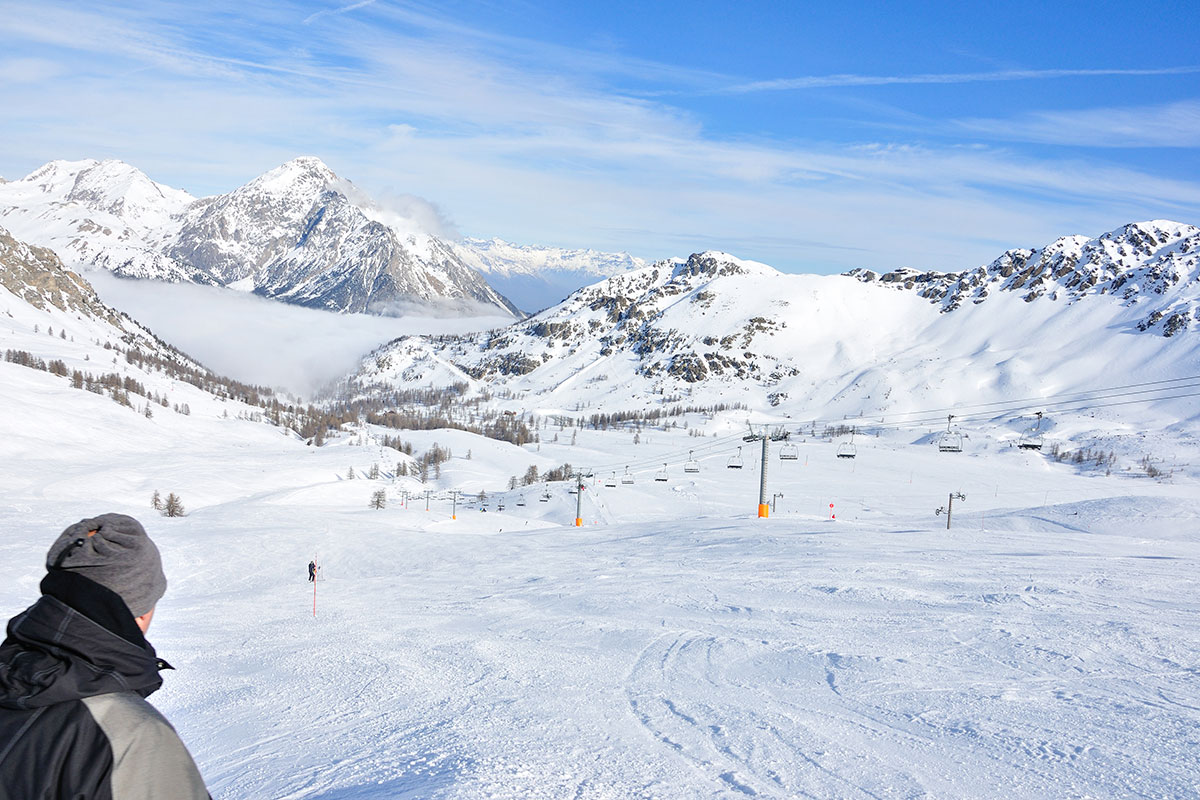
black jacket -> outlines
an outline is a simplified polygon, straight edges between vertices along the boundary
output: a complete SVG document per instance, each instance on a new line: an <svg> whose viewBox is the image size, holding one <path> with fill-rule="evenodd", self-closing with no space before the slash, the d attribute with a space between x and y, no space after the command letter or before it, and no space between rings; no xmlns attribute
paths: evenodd
<svg viewBox="0 0 1200 800"><path fill-rule="evenodd" d="M161 686L159 668L168 668L145 639L121 598L103 586L70 572L52 569L42 583L43 597L10 621L0 652L0 800L50 800L54 798L132 800L209 797L192 758L166 719L144 699Z"/></svg>

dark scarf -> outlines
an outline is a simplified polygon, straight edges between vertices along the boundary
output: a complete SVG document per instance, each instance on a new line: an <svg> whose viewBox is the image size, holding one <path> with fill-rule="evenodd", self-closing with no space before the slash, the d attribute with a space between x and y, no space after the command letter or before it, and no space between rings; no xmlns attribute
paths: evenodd
<svg viewBox="0 0 1200 800"><path fill-rule="evenodd" d="M171 667L157 658L121 597L98 583L68 571L50 570L41 585L43 596L35 604L9 621L6 640L0 646L0 707L31 708L113 692L130 691L146 697L162 685L157 671Z"/></svg>

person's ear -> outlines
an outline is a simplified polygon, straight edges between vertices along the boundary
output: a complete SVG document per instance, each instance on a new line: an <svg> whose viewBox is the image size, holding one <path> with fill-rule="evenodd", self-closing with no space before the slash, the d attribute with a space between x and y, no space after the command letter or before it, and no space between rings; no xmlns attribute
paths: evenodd
<svg viewBox="0 0 1200 800"><path fill-rule="evenodd" d="M135 622L143 634L147 632L154 614L155 608L150 608L152 609L145 614L137 617L135 617Z"/></svg>

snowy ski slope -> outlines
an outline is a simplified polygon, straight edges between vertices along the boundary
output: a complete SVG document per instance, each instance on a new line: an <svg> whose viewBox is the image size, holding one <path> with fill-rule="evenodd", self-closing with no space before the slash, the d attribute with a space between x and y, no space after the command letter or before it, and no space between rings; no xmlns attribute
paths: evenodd
<svg viewBox="0 0 1200 800"><path fill-rule="evenodd" d="M444 430L410 435L419 451L436 441L454 451L440 482L490 499L460 499L455 520L445 494L399 500L416 482L362 479L382 451L348 434L319 450L198 403L190 418L163 412L150 419L23 367L0 363L0 441L4 441L1 557L13 578L0 589L0 610L11 616L35 598L45 547L65 524L98 511L123 511L143 518L163 550L171 585L150 634L160 653L178 667L154 699L192 748L215 796L226 798L743 797L1182 797L1196 792L1200 701L1195 480L1180 473L1170 482L1090 472L1000 445L952 455L896 439L858 439L858 458L837 460L833 442L799 442L796 462L770 464L770 491L784 493L770 519L754 519L758 475L752 450L742 471L726 469L724 455L702 459L700 474L639 472L636 484L607 488L599 473L584 490L584 528L572 527L576 501L562 484L498 493L508 474L603 452L632 462L669 461L702 440L678 431L645 431L636 446L629 433L585 431L524 449ZM190 514L181 520L158 517L147 506L155 488L180 494ZM950 532L934 512L950 491L963 491ZM304 566L313 555L322 565L315 615ZM377 487L390 494L386 510L367 508Z"/></svg>

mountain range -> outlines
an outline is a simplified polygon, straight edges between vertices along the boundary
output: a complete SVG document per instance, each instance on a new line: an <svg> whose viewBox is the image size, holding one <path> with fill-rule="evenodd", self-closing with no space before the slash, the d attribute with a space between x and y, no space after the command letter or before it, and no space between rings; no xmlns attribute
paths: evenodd
<svg viewBox="0 0 1200 800"><path fill-rule="evenodd" d="M937 407L951 414L968 406L1057 395L1076 389L1173 380L1196 374L1200 356L1195 332L1200 322L1200 227L1161 219L1131 223L1097 237L1067 236L1041 247L1008 250L986 265L949 273L904 269L881 274L865 269L829 276L783 274L764 264L713 251L648 264L623 254L512 245L497 239L450 242L404 227L316 159L299 157L225 195L199 199L163 186L121 162L52 162L22 180L0 184L0 223L13 228L4 251L21 263L47 245L73 265L105 268L121 275L227 286L313 307L342 311L378 310L407 301L477 303L506 310L516 321L505 327L475 334L402 337L376 348L336 389L338 397L381 397L402 387L459 385L512 411L645 410L667 402L733 405L785 419L903 415ZM45 280L5 266L5 286L19 298L68 279ZM551 304L527 319L496 285L519 289L531 308ZM1187 427L1196 415L1189 407L1168 401L1164 418Z"/></svg>
<svg viewBox="0 0 1200 800"><path fill-rule="evenodd" d="M569 249L541 246L515 245L496 238L487 240L468 238L451 245L461 260L484 275L489 284L506 296L517 301L521 308L530 311L539 311L559 303L575 290L604 279L647 266L647 261L624 253L607 253L589 249Z"/></svg>
<svg viewBox="0 0 1200 800"><path fill-rule="evenodd" d="M52 161L20 180L0 183L0 224L25 241L54 249L71 267L108 270L121 277L228 286L291 303L342 312L399 313L414 303L460 310L499 309L517 318L562 298L570 290L638 261L627 256L510 245L499 240L451 242L424 232L386 211L316 158L300 156L228 193L199 199L156 182L132 166L116 160ZM495 289L481 273L488 273L518 293L521 307Z"/></svg>
<svg viewBox="0 0 1200 800"><path fill-rule="evenodd" d="M1073 389L1174 378L1195 373L1200 351L1195 334L1200 318L1200 228L1162 220L1130 224L1097 238L1066 237L1040 249L1009 251L988 266L955 274L901 270L882 275L866 271L830 276L792 275L720 252L705 252L620 274L574 292L564 302L501 330L456 337L402 337L368 355L346 385L353 392L370 395L400 385L465 383L513 398L510 407L560 410L646 408L667 398L693 403L739 402L759 411L797 418L904 414L912 411L1044 396Z"/></svg>

